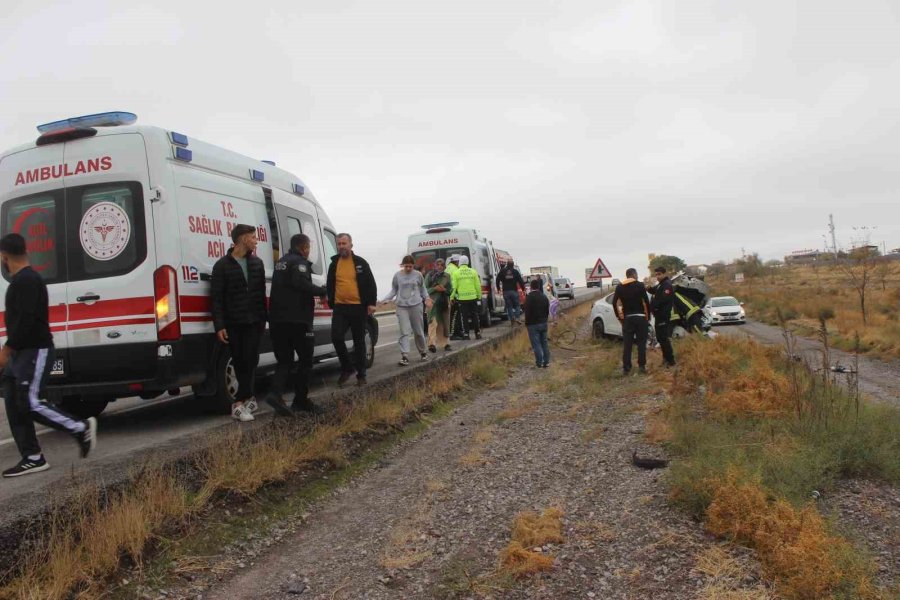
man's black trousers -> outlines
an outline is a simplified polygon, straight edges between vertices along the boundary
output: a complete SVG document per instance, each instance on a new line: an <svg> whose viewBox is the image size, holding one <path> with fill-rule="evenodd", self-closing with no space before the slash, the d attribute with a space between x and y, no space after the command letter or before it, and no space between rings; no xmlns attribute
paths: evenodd
<svg viewBox="0 0 900 600"><path fill-rule="evenodd" d="M333 309L331 332L332 343L338 355L342 371L350 374L355 368L358 378L366 378L366 356L365 339L367 315L367 307L363 305L355 305L336 304ZM354 348L352 361L347 349L345 339L348 328L352 333Z"/></svg>
<svg viewBox="0 0 900 600"><path fill-rule="evenodd" d="M226 329L228 337L228 343L238 384L238 390L235 398L235 402L242 402L254 396L255 380L255 373L259 360L259 349L262 333L264 329L264 323L227 325Z"/></svg>
<svg viewBox="0 0 900 600"><path fill-rule="evenodd" d="M270 333L277 365L272 383L272 391L279 396L285 393L293 366L295 354L299 357L299 366L294 384L295 395L293 402L297 405L305 404L308 398L310 376L312 371L315 342L315 335L311 326L304 323L270 323Z"/></svg>
<svg viewBox="0 0 900 600"><path fill-rule="evenodd" d="M41 400L45 393L45 386L53 362L54 348L24 349L14 352L3 374L3 392L7 417L12 435L22 458L42 454L34 426L35 422L72 434L84 431L85 426L83 422L65 413L53 405Z"/></svg>
<svg viewBox="0 0 900 600"><path fill-rule="evenodd" d="M462 315L462 319L465 324L466 332L473 331L478 335L480 332L480 314L479 307L480 301L476 299L476 300L459 300L460 311ZM469 335L467 333L463 335Z"/></svg>
<svg viewBox="0 0 900 600"><path fill-rule="evenodd" d="M632 369L632 347L636 342L638 351L638 365L642 368L646 368L646 356L649 327L647 318L641 315L634 315L630 316L626 316L623 323L623 369L626 373Z"/></svg>
<svg viewBox="0 0 900 600"><path fill-rule="evenodd" d="M662 351L664 362L671 366L675 365L674 353L671 340L672 327L669 322L664 322L656 321L655 326L655 335Z"/></svg>

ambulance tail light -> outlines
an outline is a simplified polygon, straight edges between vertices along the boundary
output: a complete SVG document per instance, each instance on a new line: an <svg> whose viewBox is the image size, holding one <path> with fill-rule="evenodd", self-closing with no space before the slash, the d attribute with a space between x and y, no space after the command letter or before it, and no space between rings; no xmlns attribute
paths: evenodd
<svg viewBox="0 0 900 600"><path fill-rule="evenodd" d="M178 288L176 271L173 267L165 265L154 271L154 284L155 312L158 336L158 341L167 341L176 340L181 337L181 326L178 303Z"/></svg>

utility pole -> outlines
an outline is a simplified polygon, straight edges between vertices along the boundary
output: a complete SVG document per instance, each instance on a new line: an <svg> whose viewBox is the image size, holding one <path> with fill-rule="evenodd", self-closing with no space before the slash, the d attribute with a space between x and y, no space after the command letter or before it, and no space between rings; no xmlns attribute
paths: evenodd
<svg viewBox="0 0 900 600"><path fill-rule="evenodd" d="M838 254L836 245L835 228L833 217L833 214L829 214L829 230L831 238L832 243L832 247L834 262L837 263Z"/></svg>

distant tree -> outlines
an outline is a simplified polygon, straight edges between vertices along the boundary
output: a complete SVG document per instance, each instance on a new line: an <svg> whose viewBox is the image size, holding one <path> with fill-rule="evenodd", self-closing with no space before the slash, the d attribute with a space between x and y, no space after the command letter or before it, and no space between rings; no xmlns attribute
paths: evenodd
<svg viewBox="0 0 900 600"><path fill-rule="evenodd" d="M866 303L867 291L872 280L875 263L874 259L875 257L868 247L867 243L851 252L847 260L839 263L841 269L849 279L857 293L859 298L863 325L867 325L867 310Z"/></svg>
<svg viewBox="0 0 900 600"><path fill-rule="evenodd" d="M718 261L708 266L707 274L711 276L716 276L720 275L724 273L726 269L726 263L723 261Z"/></svg>
<svg viewBox="0 0 900 600"><path fill-rule="evenodd" d="M676 256L666 255L657 255L650 263L649 267L651 271L660 266L664 267L669 272L676 272L684 270L687 265L684 260Z"/></svg>
<svg viewBox="0 0 900 600"><path fill-rule="evenodd" d="M756 277L764 274L766 271L762 261L757 253L752 253L734 261L738 271L743 273L745 277Z"/></svg>
<svg viewBox="0 0 900 600"><path fill-rule="evenodd" d="M888 260L880 260L875 267L875 276L882 286L882 291L886 291L886 285L892 273L891 262Z"/></svg>

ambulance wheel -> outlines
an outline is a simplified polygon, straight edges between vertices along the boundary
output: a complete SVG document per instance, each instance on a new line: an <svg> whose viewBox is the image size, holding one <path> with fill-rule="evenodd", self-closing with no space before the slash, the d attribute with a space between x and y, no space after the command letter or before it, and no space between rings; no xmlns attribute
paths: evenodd
<svg viewBox="0 0 900 600"><path fill-rule="evenodd" d="M482 328L487 328L491 327L492 323L490 308L491 304L491 299L489 296L487 302L483 303L482 310L480 316L480 323Z"/></svg>
<svg viewBox="0 0 900 600"><path fill-rule="evenodd" d="M99 416L105 409L112 398L107 396L95 395L85 395L83 396L67 396L61 399L58 403L59 407L64 411L69 414L80 419Z"/></svg>
<svg viewBox="0 0 900 600"><path fill-rule="evenodd" d="M598 340L602 340L605 336L605 327L602 318L598 318L594 320L592 328L592 332L594 339Z"/></svg>
<svg viewBox="0 0 900 600"><path fill-rule="evenodd" d="M214 374L215 380L215 393L203 398L207 408L210 412L217 414L229 414L238 390L238 384L236 374L230 352L227 348L221 348L216 363Z"/></svg>
<svg viewBox="0 0 900 600"><path fill-rule="evenodd" d="M375 337L373 329L371 326L367 325L365 335L365 357L367 369L372 367L374 365L375 355L375 346L374 341Z"/></svg>

